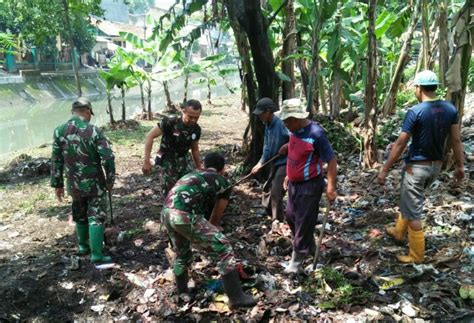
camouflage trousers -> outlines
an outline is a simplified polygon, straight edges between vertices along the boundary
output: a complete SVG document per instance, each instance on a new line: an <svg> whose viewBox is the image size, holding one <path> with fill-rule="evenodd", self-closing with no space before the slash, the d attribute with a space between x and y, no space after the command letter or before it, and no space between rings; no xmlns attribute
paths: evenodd
<svg viewBox="0 0 474 323"><path fill-rule="evenodd" d="M73 219L76 223L94 225L102 225L105 221L108 208L106 193L96 197L73 197L72 206L72 211Z"/></svg>
<svg viewBox="0 0 474 323"><path fill-rule="evenodd" d="M218 270L220 274L224 275L235 269L236 262L232 247L229 241L222 232L221 232L201 215L197 215L174 209L164 208L162 214L162 222L165 227L172 244L173 249L176 254L176 258L173 270L176 276L182 275L188 268L192 261L192 255L191 246L196 249L206 251L213 261L217 262Z"/></svg>
<svg viewBox="0 0 474 323"><path fill-rule="evenodd" d="M160 164L162 172L162 192L164 197L166 197L168 193L173 187L176 182L182 177L188 173L192 171L188 154L184 156L169 155L165 155Z"/></svg>

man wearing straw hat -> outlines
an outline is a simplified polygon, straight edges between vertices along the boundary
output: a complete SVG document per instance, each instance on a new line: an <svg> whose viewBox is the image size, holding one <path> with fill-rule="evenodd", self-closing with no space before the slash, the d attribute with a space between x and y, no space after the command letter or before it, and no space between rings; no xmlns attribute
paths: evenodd
<svg viewBox="0 0 474 323"><path fill-rule="evenodd" d="M314 234L318 216L320 199L324 190L330 203L337 197L336 188L337 162L332 148L322 127L317 123L308 119L306 108L299 99L290 99L283 101L280 115L280 119L284 121L285 125L291 132L288 146L287 165L287 176L284 181L288 189L288 202L286 210L286 219L291 229L293 241L293 248L291 261L285 270L286 273L302 273L302 264L307 255L312 253L315 249ZM323 163L327 163L327 188L323 176Z"/></svg>

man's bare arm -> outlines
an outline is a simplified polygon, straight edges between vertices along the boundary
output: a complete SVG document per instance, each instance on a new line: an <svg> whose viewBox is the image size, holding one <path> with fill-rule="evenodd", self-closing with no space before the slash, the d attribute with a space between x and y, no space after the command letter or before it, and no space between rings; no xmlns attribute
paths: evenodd
<svg viewBox="0 0 474 323"><path fill-rule="evenodd" d="M388 159L380 171L378 177L378 184L385 185L385 179L392 166L398 161L410 139L411 134L406 132L402 132L392 148Z"/></svg>
<svg viewBox="0 0 474 323"><path fill-rule="evenodd" d="M193 141L191 145L191 151L192 157L196 167L196 169L200 170L202 169L202 165L200 155L199 146L199 142L197 141Z"/></svg>
<svg viewBox="0 0 474 323"><path fill-rule="evenodd" d="M219 226L219 224L223 216L225 209L230 201L227 199L222 199L222 198L217 200L214 206L209 222L215 226Z"/></svg>
<svg viewBox="0 0 474 323"><path fill-rule="evenodd" d="M161 129L157 126L154 127L154 128L150 130L146 136L145 140L144 155L144 160L142 170L145 175L146 175L150 174L151 170L151 165L150 161L152 146L153 148L153 143L154 139L162 135Z"/></svg>

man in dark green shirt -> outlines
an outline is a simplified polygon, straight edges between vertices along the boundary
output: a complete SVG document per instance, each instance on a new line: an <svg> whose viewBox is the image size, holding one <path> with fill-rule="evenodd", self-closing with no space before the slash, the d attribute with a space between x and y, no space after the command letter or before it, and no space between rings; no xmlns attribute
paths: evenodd
<svg viewBox="0 0 474 323"><path fill-rule="evenodd" d="M192 261L191 245L195 248L207 252L217 263L219 272L223 277L224 289L229 298L230 307L246 307L255 305L255 300L243 292L236 267L236 262L231 243L221 231L219 224L229 200L230 194L229 183L223 176L225 161L223 156L217 153L209 153L204 159L205 169L201 171L192 172L179 179L167 196L162 213L162 220L171 241L176 257L173 269L175 276L178 293L187 293L188 269Z"/></svg>
<svg viewBox="0 0 474 323"><path fill-rule="evenodd" d="M64 188L63 173L66 173L68 194L72 197L72 209L73 219L76 223L76 230L79 246L79 254L87 254L91 251L91 261L96 262L111 262L110 257L104 256L102 252L104 231L104 224L107 208L106 191L112 190L115 178L115 170L114 155L108 141L100 129L89 123L93 114L90 101L84 98L80 98L72 104L72 117L65 123L55 129L52 153L51 186L56 189L56 196L60 202L64 196ZM106 171L104 175L102 168Z"/></svg>
<svg viewBox="0 0 474 323"><path fill-rule="evenodd" d="M202 169L200 158L199 147L198 143L201 135L201 129L197 122L201 114L202 110L200 102L196 100L188 100L180 118L172 118L164 117L159 124L152 129L146 136L144 153L143 174L148 175L151 171L151 166L150 157L154 139L161 136L161 142L159 150L155 159L155 165L160 167L163 172L162 192L165 197L177 180L192 170L189 164L189 157L188 153L190 149L197 170Z"/></svg>

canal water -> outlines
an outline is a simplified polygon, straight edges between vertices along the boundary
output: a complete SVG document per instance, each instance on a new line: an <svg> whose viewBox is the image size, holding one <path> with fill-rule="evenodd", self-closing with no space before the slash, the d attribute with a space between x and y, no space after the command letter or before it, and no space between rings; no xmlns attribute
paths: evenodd
<svg viewBox="0 0 474 323"><path fill-rule="evenodd" d="M53 130L60 124L68 120L73 99L65 100L55 100L48 104L35 104L22 106L2 107L0 115L0 160L4 160L17 150L36 147L52 141ZM106 111L107 103L106 96L89 97L93 104L94 116L91 123L101 126L109 122L109 116ZM139 92L134 89L134 93L126 93L126 113L128 119L141 111L141 101ZM157 83L153 85L152 100L152 112L159 112L165 105L165 98L161 84ZM207 84L194 84L190 82L188 90L188 99L197 99L203 102L207 99ZM170 84L170 91L172 102L181 102L183 98L183 88L184 80L177 79ZM115 120L121 119L121 99L120 92L114 92L112 104ZM221 80L217 85L212 87L212 97L224 96L231 93ZM238 76L234 75L227 79L228 84L234 85L238 84Z"/></svg>

